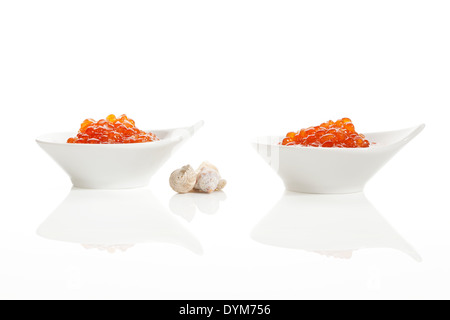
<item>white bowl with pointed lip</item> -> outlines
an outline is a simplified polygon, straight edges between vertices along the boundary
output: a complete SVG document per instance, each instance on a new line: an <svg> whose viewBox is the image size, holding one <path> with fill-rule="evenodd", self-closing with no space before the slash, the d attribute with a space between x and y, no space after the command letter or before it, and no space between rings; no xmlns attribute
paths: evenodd
<svg viewBox="0 0 450 320"><path fill-rule="evenodd" d="M129 144L67 144L67 138L74 136L73 132L54 133L41 136L35 140L43 150L49 154L70 177L74 186L79 188L96 189L123 189L143 187L147 185L153 175L170 157L178 148L203 126L204 122L202 121L190 127L160 130L151 130L162 140L153 142Z"/></svg>
<svg viewBox="0 0 450 320"><path fill-rule="evenodd" d="M287 190L301 193L338 194L362 192L366 184L375 173L385 165L391 158L424 129L425 125L423 124L415 127L396 131L371 133L365 134L368 140L377 143L367 148L322 148L295 146L281 146L282 137L276 136L258 138L253 144L259 154L278 174L283 181Z"/></svg>

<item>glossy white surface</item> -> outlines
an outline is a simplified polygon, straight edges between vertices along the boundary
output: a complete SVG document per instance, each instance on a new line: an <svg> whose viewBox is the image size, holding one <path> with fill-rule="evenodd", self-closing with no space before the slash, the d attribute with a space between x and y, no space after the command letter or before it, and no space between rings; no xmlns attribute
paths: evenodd
<svg viewBox="0 0 450 320"><path fill-rule="evenodd" d="M285 146L279 145L283 138L279 137L261 137L253 144L258 153L278 174L284 182L286 189L291 191L318 194L340 194L362 192L367 182L399 151L425 128L423 124L415 127L401 130L386 132L369 133L365 134L368 140L375 144L367 148L350 149L346 148L320 148L296 146Z"/></svg>
<svg viewBox="0 0 450 320"><path fill-rule="evenodd" d="M0 153L0 298L83 299L219 299L371 299L450 298L450 210L448 191L450 154L446 145L450 112L450 42L448 40L450 1L381 0L377 1L271 1L257 0L199 1L24 0L20 1L0 1ZM34 139L45 132L63 132L77 128L86 117L103 118L111 113L129 115L140 128L178 128L203 119L206 125L155 173L144 194L148 199L115 216L135 231L136 221L151 221L168 226L170 243L161 238L160 230L145 223L140 231L149 242L111 246L95 243L66 242L46 239L36 232L71 195L72 185L66 174L39 148ZM279 237L279 228L289 222L295 227L304 222L319 230L305 205L299 218L288 212L277 220L270 212L283 200L284 184L251 147L251 138L264 135L280 136L296 128L349 116L361 132L387 131L426 123L428 127L381 169L366 186L363 215L374 221L373 227L357 220L347 225L350 230L359 225L374 237L369 244L366 234L344 239L346 218L356 216L355 210L327 225L336 247L329 246L328 237L318 238L316 233L293 235L291 244ZM208 197L177 197L167 184L171 171L186 164L197 165L206 160L215 164L229 183L223 193ZM339 249L358 248L349 260L319 255L307 249ZM253 240L252 233L258 226L276 241L269 245ZM198 254L180 243L197 239L204 254ZM403 252L408 243L422 259L420 263ZM93 213L103 225L105 212ZM156 217L148 207L159 206ZM67 211L58 211L63 224ZM80 212L84 221L99 229ZM331 220L326 211L317 214ZM396 242L402 249L391 249Z"/></svg>
<svg viewBox="0 0 450 320"><path fill-rule="evenodd" d="M69 176L75 187L91 189L122 189L143 187L147 186L152 176L170 157L181 145L189 139L203 126L204 122L199 122L191 127L166 130L156 130L152 131L161 140L149 143L102 145L76 144L68 144L67 139L76 134L72 133L55 133L42 136L36 140L39 145Z"/></svg>

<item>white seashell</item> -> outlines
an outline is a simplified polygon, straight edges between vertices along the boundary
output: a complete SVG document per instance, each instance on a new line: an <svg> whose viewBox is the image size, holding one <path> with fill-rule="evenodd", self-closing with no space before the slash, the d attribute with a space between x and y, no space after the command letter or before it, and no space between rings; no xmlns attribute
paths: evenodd
<svg viewBox="0 0 450 320"><path fill-rule="evenodd" d="M171 175L169 181L172 188L175 192L182 193L187 193L193 190L194 186L196 185L197 179L197 174L191 166L188 165L174 171Z"/></svg>
<svg viewBox="0 0 450 320"><path fill-rule="evenodd" d="M213 169L209 167L202 167L198 172L197 177L197 181L194 188L195 189L199 191L207 193L211 193L215 191L217 188L221 179L221 178L217 170Z"/></svg>
<svg viewBox="0 0 450 320"><path fill-rule="evenodd" d="M224 189L227 184L227 181L225 179L221 179L218 184L217 189L216 187L216 191L220 191L220 190Z"/></svg>
<svg viewBox="0 0 450 320"><path fill-rule="evenodd" d="M206 161L202 163L197 170L197 172L199 172L203 169L205 168L209 168L214 170L218 172L219 172L219 171L216 166L215 166L209 162L207 161Z"/></svg>

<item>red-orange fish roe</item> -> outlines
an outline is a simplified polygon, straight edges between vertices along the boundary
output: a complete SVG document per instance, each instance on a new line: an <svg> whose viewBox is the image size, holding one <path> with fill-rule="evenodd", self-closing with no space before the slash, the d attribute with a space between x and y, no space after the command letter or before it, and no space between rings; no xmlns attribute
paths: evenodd
<svg viewBox="0 0 450 320"><path fill-rule="evenodd" d="M68 139L67 143L90 144L116 144L139 143L158 141L159 140L154 133L147 133L137 128L134 121L125 115L123 115L118 118L114 115L110 115L105 119L97 121L90 119L86 119L81 125L79 132L76 137L70 138Z"/></svg>
<svg viewBox="0 0 450 320"><path fill-rule="evenodd" d="M315 147L322 147L329 148L333 147L342 148L366 148L370 146L370 142L366 140L364 134L359 134L355 131L355 127L349 118L344 118L333 122L331 120L318 126L312 127L295 132L289 132L284 139L281 144L285 146L293 146L297 145Z"/></svg>

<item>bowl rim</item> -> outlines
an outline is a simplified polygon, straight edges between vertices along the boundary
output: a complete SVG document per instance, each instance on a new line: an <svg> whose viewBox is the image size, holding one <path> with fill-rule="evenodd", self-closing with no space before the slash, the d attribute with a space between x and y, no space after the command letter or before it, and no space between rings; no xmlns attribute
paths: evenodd
<svg viewBox="0 0 450 320"><path fill-rule="evenodd" d="M423 122L422 124L398 130L380 131L376 132L362 133L366 136L377 134L388 134L397 133L403 131L411 131L410 133L398 141L392 143L380 145L376 143L371 143L369 147L365 148L340 148L336 147L326 148L322 147L302 146L297 145L293 146L287 146L279 144L267 143L260 142L261 139L266 139L270 141L275 138L281 141L286 136L279 136L275 135L269 136L259 136L253 139L252 144L257 145L272 147L277 147L281 149L298 150L324 150L334 152L368 152L371 150L392 146L397 144L402 143L408 142L418 135L426 126Z"/></svg>

